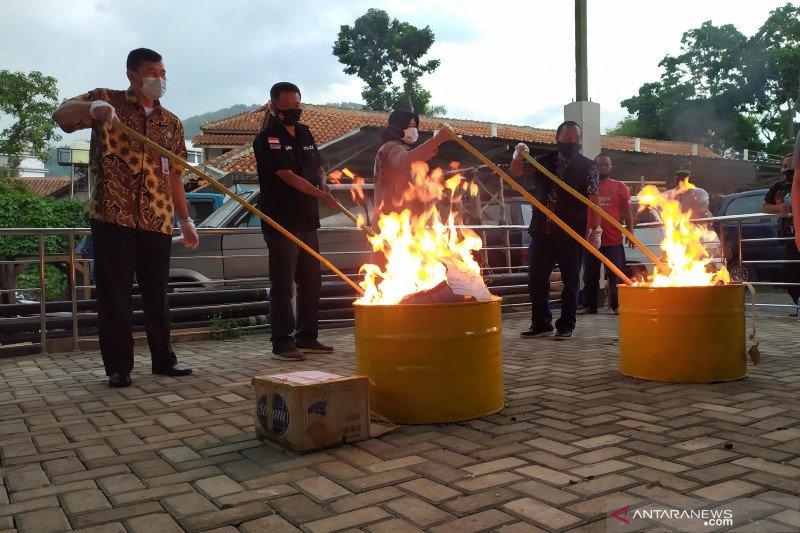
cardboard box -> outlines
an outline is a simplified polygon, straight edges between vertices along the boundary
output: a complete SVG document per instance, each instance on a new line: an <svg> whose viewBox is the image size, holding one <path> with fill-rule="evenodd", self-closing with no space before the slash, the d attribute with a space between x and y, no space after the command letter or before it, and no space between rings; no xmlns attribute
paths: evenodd
<svg viewBox="0 0 800 533"><path fill-rule="evenodd" d="M370 435L370 425L367 388L368 380L366 376L345 376L319 371L300 371L289 373L253 377L251 382L256 398L255 425L257 435L280 443L298 452L305 452L344 443L368 439Z"/></svg>

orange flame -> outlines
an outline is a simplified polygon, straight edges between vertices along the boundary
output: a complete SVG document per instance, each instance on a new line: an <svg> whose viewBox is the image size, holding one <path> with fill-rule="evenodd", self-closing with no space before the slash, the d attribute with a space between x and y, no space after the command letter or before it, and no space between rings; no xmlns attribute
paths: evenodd
<svg viewBox="0 0 800 533"><path fill-rule="evenodd" d="M354 186L350 190L352 200L358 205L363 205L365 199L365 195L362 187L366 182L364 178L357 175L347 168L340 170L336 169L329 172L328 175L332 183L337 184L343 184L342 176L348 177Z"/></svg>
<svg viewBox="0 0 800 533"><path fill-rule="evenodd" d="M692 211L682 212L680 202L674 198L693 188L692 183L681 184L673 197L662 194L656 187L649 185L644 187L638 195L641 210L647 207L659 208L665 231L665 237L661 243L661 247L664 252L665 262L670 270L669 274L659 272L656 266L653 274L645 281L636 284L656 287L701 286L731 283L727 269L722 265L717 271L712 264L713 259L703 243L717 241L717 235L703 225L690 222Z"/></svg>
<svg viewBox="0 0 800 533"><path fill-rule="evenodd" d="M385 268L372 264L363 265L361 269L366 278L360 284L366 293L357 303L366 304L397 304L406 296L435 287L448 279L448 269L454 269L480 279L480 267L471 254L480 249L482 244L481 238L474 232L466 228L455 227L460 221L458 207L465 191L471 189L459 173L445 180L443 170L436 168L429 176L427 164L420 162L412 163L413 180L404 193L404 204L415 207L382 214L378 221L379 232L369 239L373 247L373 251L382 253L386 259ZM448 212L444 219L440 213L440 204Z"/></svg>

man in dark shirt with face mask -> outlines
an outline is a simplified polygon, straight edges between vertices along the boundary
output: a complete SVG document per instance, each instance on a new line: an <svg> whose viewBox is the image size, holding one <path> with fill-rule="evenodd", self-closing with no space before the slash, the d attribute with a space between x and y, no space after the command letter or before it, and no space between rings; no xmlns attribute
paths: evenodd
<svg viewBox="0 0 800 533"><path fill-rule="evenodd" d="M549 303L550 276L557 262L564 287L561 294L561 316L556 322L555 340L567 340L571 338L576 322L576 313L580 282L581 245L572 238L542 212L534 207L529 233L532 237L528 252L529 270L529 292L531 301L532 321L530 329L521 333L523 337L534 337L553 336L552 314ZM540 164L594 203L598 204L599 184L598 172L595 162L579 153L582 147L582 134L580 126L575 121L566 121L559 126L556 133L557 150L536 158ZM510 170L514 176L525 176L526 183L532 183L532 195L579 234L583 235L587 227L587 207L521 158L520 151L528 151L527 146L521 143L516 147ZM600 227L600 217L593 209L589 217L590 222L587 240L599 249L602 231Z"/></svg>
<svg viewBox="0 0 800 533"><path fill-rule="evenodd" d="M791 193L794 174L794 161L791 154L787 154L783 159L781 167L782 179L773 184L766 194L762 206L762 211L766 213L779 214L784 215L779 220L778 237L792 237L786 243L784 254L784 261L800 260L800 255L794 240L794 227L792 215ZM781 281L787 283L800 283L800 263L784 263L782 266ZM799 306L798 299L800 295L800 286L791 286L786 289L794 304ZM789 315L797 317L797 309Z"/></svg>
<svg viewBox="0 0 800 533"><path fill-rule="evenodd" d="M253 142L261 193L258 208L315 251L319 251L317 230L320 226L318 200L324 200L333 210L338 208L336 201L327 190L325 183L326 176L316 144L309 128L299 123L301 95L298 86L287 82L279 82L270 89L269 115L264 126ZM306 353L330 353L334 349L317 341L319 301L321 289L320 262L266 223L262 221L262 229L269 252L269 277L270 281L269 312L272 348L275 358L287 360L304 360ZM292 285L296 285L297 318L292 308Z"/></svg>

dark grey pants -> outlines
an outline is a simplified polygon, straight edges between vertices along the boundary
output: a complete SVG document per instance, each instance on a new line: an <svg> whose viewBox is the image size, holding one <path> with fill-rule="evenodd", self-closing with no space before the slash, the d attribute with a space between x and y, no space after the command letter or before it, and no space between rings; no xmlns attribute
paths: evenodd
<svg viewBox="0 0 800 533"><path fill-rule="evenodd" d="M171 243L171 235L121 226L90 219L94 251L98 312L98 328L100 348L107 376L116 373L130 373L133 368L133 315L132 288L135 274L142 299L146 331L151 357L152 368L162 369L173 366L177 361L170 342L170 320L167 290Z"/></svg>
<svg viewBox="0 0 800 533"><path fill-rule="evenodd" d="M269 277L270 283L269 308L269 318L271 329L271 342L291 341L293 337L300 339L318 339L318 325L319 303L321 291L321 269L319 261L278 232L267 232L265 238L269 252ZM317 230L306 232L294 232L295 236L315 251L319 251ZM292 287L296 285L296 298L297 312L296 321L292 306Z"/></svg>
<svg viewBox="0 0 800 533"><path fill-rule="evenodd" d="M596 312L598 305L601 261L588 251L583 250L583 263L584 273L583 277L584 285L584 296L587 307ZM622 244L618 245L600 247L599 252L608 258L617 267L624 272L625 264L625 247ZM616 310L618 307L618 290L617 285L621 282L617 276L609 270L606 270L606 274L609 281L609 304L612 309Z"/></svg>
<svg viewBox="0 0 800 533"><path fill-rule="evenodd" d="M529 263L528 284L532 315L532 327L539 329L550 328L552 324L552 314L549 302L550 283L549 279L554 267L558 264L563 285L561 296L561 315L555 325L559 332L573 331L576 324L576 313L580 281L580 256L581 245L562 232L548 236L533 236L529 246L528 259Z"/></svg>

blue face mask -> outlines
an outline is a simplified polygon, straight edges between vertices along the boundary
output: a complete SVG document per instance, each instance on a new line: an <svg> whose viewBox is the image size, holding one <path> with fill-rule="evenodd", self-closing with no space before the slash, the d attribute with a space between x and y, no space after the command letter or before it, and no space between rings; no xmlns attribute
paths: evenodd
<svg viewBox="0 0 800 533"><path fill-rule="evenodd" d="M565 159L570 159L579 153L582 147L582 143L565 142L557 141L558 150Z"/></svg>

